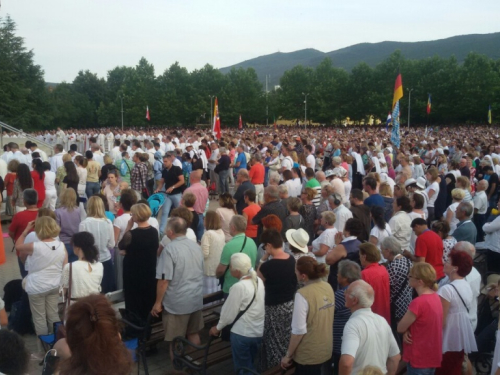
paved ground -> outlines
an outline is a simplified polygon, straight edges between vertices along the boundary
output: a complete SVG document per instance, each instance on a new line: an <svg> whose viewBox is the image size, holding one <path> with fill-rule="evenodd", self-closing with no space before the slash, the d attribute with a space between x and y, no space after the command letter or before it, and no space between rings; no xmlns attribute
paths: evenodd
<svg viewBox="0 0 500 375"><path fill-rule="evenodd" d="M3 289L6 283L12 280L21 278L17 261L16 253L10 251L13 247L13 241L9 238L4 238L7 262L0 266L0 296L3 296ZM162 375L170 373L172 367L168 352L168 346L164 341L158 345L158 351L147 358L148 366L150 375ZM209 374L228 375L233 373L233 367L232 360L231 359L209 369ZM37 340L35 335L25 335L23 337L27 346L31 353L37 353ZM38 365L39 361L31 359L29 375L41 374L41 367ZM9 221L2 220L2 227L3 233L7 232ZM214 209L218 207L218 200L210 200L210 208ZM202 342L206 342L208 332L206 328L202 333ZM141 365L140 374L145 374ZM138 370L135 368L134 373Z"/></svg>

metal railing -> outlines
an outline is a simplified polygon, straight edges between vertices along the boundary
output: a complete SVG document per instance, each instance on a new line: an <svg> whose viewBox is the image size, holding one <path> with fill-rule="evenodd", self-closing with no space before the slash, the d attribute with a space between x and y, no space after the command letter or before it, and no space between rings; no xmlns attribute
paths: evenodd
<svg viewBox="0 0 500 375"><path fill-rule="evenodd" d="M42 145L46 147L49 151L50 156L52 156L53 152L53 148L54 146L33 136L28 134L25 132L20 130L0 121L0 127L2 128L0 132L0 146L2 150L3 148L3 129L20 134L21 135L25 138L32 141L38 145Z"/></svg>

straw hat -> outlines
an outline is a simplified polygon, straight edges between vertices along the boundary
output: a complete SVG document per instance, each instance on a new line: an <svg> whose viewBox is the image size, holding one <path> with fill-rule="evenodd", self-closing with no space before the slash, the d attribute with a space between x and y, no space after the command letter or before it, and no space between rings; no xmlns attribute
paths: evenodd
<svg viewBox="0 0 500 375"><path fill-rule="evenodd" d="M299 250L304 253L309 253L307 245L309 240L309 235L304 229L300 228L296 230L295 229L291 229L287 230L286 234L286 238L290 245L291 245Z"/></svg>

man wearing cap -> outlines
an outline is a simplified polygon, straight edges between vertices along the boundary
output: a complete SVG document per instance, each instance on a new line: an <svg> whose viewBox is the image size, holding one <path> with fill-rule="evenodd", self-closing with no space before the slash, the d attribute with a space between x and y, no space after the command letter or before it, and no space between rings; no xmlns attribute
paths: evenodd
<svg viewBox="0 0 500 375"><path fill-rule="evenodd" d="M257 151L252 158L253 162L249 172L250 181L255 187L256 199L256 203L259 204L263 203L264 199L263 197L264 191L264 185L265 169L262 163L262 158L261 154Z"/></svg>

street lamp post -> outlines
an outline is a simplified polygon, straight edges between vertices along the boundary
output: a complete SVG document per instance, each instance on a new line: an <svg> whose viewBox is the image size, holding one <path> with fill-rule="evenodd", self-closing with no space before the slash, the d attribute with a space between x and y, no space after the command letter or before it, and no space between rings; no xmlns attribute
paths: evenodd
<svg viewBox="0 0 500 375"><path fill-rule="evenodd" d="M305 99L304 98L305 110L305 121L304 119L305 130L307 127L307 98L309 94L310 93L305 94L307 93L301 93L304 95Z"/></svg>
<svg viewBox="0 0 500 375"><path fill-rule="evenodd" d="M408 111L408 124L407 126L409 129L410 125L410 119L411 103L411 94L413 90L413 88L407 88L407 90L409 94Z"/></svg>
<svg viewBox="0 0 500 375"><path fill-rule="evenodd" d="M213 122L213 107L212 103L213 99L215 96L213 95L209 95L211 101L210 108L210 126L212 126Z"/></svg>
<svg viewBox="0 0 500 375"><path fill-rule="evenodd" d="M124 118L123 101L123 95L120 97L121 101L121 126L123 132L124 126Z"/></svg>

